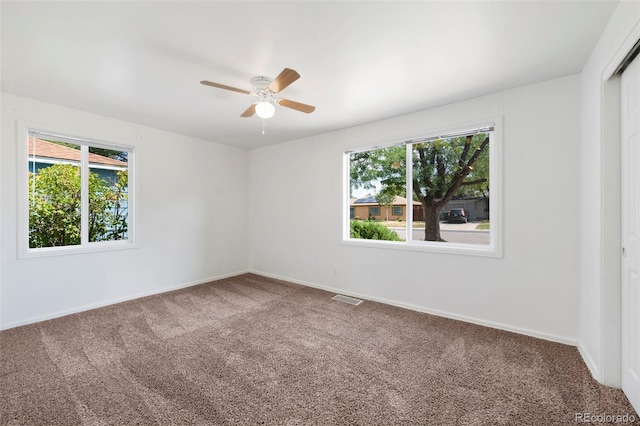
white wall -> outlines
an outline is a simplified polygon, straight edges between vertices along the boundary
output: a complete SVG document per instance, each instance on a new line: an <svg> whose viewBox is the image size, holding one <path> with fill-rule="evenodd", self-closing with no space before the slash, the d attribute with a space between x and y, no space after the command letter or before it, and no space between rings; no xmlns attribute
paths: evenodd
<svg viewBox="0 0 640 426"><path fill-rule="evenodd" d="M623 2L619 4L599 42L582 72L581 85L582 94L581 207L582 216L580 270L580 323L579 348L592 373L596 379L608 385L620 387L620 151L619 78L608 79L613 67L619 64L624 55L640 37L640 2Z"/></svg>
<svg viewBox="0 0 640 426"><path fill-rule="evenodd" d="M260 273L360 296L574 344L578 337L578 274L579 268L580 76L574 75L414 114L256 150L250 152L250 227L251 269ZM491 258L362 247L341 244L342 214L342 152L349 148L361 147L372 141L394 141L401 136L432 128L466 124L499 115L504 117L503 170L504 257Z"/></svg>
<svg viewBox="0 0 640 426"><path fill-rule="evenodd" d="M0 195L1 199L0 228L0 327L5 328L195 283L244 272L248 269L248 216L247 212L248 172L248 151L229 147L3 93L2 98L2 127L0 151ZM17 260L16 226L17 220L16 124L17 120L68 129L73 134L116 143L132 144L136 148L137 236L139 247L134 249Z"/></svg>
<svg viewBox="0 0 640 426"><path fill-rule="evenodd" d="M248 152L3 93L0 156L0 327L4 328L245 271L249 268L256 272L445 315L579 345L596 379L615 385L618 349L609 347L619 330L619 282L615 280L616 253L614 201L619 178L615 175L617 148L602 135L606 89L602 83L602 73L640 21L639 3L623 1L582 75L563 78L388 120ZM391 139L428 128L461 124L504 115L503 168L504 257L499 259L357 247L341 244L342 196L342 151L376 141ZM133 144L137 153L139 249L17 260L16 220L16 119L62 127L97 139ZM580 212L574 217L548 211L547 204ZM582 98L582 121L580 125L580 94Z"/></svg>

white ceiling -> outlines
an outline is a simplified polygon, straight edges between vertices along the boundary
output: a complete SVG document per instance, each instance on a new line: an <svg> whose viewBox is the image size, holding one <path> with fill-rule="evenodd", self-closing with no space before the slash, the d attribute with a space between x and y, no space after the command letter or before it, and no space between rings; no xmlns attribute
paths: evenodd
<svg viewBox="0 0 640 426"><path fill-rule="evenodd" d="M253 148L313 135L420 110L510 88L580 72L616 6L618 1L474 1L470 2L396 1L373 2L361 1L323 2L222 1L1 2L2 91L221 143L246 148ZM275 117L265 121L266 133L262 134L262 119L239 116L254 101L254 97L199 85L203 79L249 90L251 77L262 75L274 78L285 66L297 70L302 77L282 92L282 97L317 106L311 115L278 106Z"/></svg>

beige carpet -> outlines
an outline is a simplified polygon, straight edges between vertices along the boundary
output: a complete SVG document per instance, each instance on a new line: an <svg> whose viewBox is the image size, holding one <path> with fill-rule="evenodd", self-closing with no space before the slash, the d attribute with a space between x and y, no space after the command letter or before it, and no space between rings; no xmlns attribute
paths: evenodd
<svg viewBox="0 0 640 426"><path fill-rule="evenodd" d="M595 383L574 347L383 305L367 301L356 307L329 299L334 294L253 275L246 275L0 332L0 425L132 425L136 424L265 425L573 425L578 413L637 416L621 392Z"/></svg>

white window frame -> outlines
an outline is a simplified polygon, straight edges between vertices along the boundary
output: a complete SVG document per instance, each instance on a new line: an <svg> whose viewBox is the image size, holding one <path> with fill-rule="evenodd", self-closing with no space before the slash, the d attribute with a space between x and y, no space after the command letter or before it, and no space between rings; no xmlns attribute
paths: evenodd
<svg viewBox="0 0 640 426"><path fill-rule="evenodd" d="M18 204L17 227L18 259L25 259L37 257L55 256L137 248L136 239L136 222L135 218L136 204L135 163L135 149L133 145L114 143L87 137L73 136L79 133L61 129L55 129L50 126L43 126L17 121L17 142ZM29 135L32 131L50 137L55 140L81 145L81 160L80 164L81 172L81 243L77 245L35 248L29 248L29 179L29 153L28 149ZM88 147L103 148L128 152L127 168L128 172L128 227L126 240L100 241L92 242L88 241L88 178L89 168L96 168L88 163Z"/></svg>
<svg viewBox="0 0 640 426"><path fill-rule="evenodd" d="M429 252L478 256L491 257L502 257L503 244L502 219L502 117L495 117L491 119L443 128L433 128L400 138L390 138L389 142L381 144L380 141L349 150L343 151L343 233L342 244L362 247ZM490 173L489 192L489 208L491 213L490 242L486 245L468 244L445 242L410 240L400 242L360 239L350 239L350 219L348 210L350 198L350 153L366 151L392 146L406 145L407 153L406 159L407 165L407 170L412 170L412 143L435 139L442 135L448 137L467 134L477 129L493 127L489 148ZM406 215L407 213L406 228L407 236L412 235L413 209L412 196L407 195ZM412 181L408 179L406 188L407 194L412 194Z"/></svg>

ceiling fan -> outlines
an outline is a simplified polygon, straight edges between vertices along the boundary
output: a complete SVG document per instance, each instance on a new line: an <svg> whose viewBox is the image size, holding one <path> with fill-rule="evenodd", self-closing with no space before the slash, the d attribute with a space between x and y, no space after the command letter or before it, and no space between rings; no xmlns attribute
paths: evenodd
<svg viewBox="0 0 640 426"><path fill-rule="evenodd" d="M275 112L275 105L279 105L309 114L314 111L316 107L283 98L277 98L277 94L299 78L301 76L294 70L286 68L273 80L263 76L254 77L251 81L252 85L252 90L246 90L204 80L200 84L223 89L233 91L257 97L259 100L254 103L241 114L241 117L250 117L255 114L262 118L269 118L273 116Z"/></svg>

